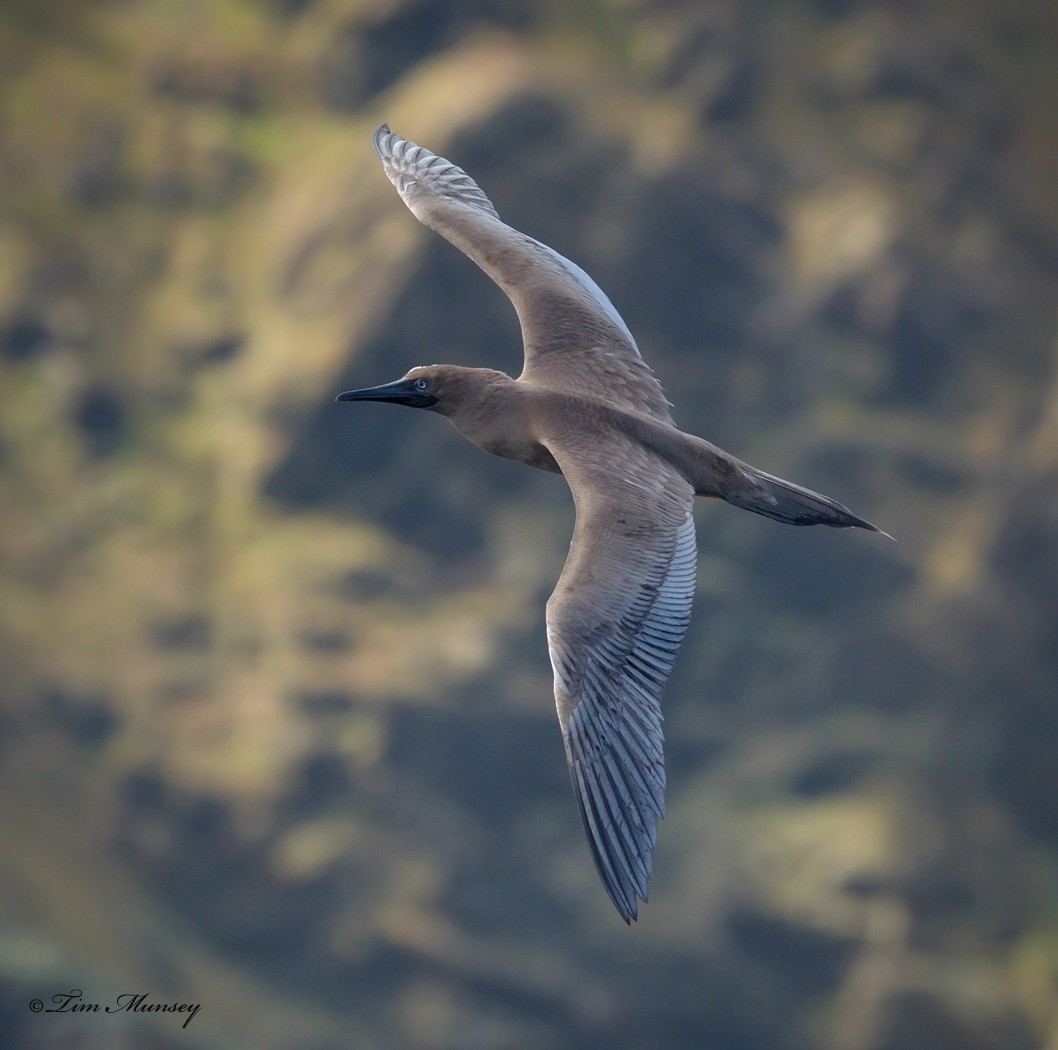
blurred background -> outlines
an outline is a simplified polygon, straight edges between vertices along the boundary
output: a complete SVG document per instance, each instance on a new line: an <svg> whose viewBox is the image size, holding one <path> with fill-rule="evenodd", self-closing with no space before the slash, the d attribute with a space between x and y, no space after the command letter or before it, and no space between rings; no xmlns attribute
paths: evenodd
<svg viewBox="0 0 1058 1050"><path fill-rule="evenodd" d="M716 1050L1057 1050L1058 1036L1058 9L1051 0L100 0L39 0L0 6L0 1043L6 1048L335 1050L341 1048L665 1047ZM562 479L485 456L434 417L332 399L434 360L520 369L518 324L507 300L472 264L410 217L375 162L369 133L380 120L467 168L509 221L582 264L612 296L675 404L679 424L767 470L831 494L897 537L789 528L715 503L698 507L700 582L692 628L666 695L669 800L649 903L629 930L597 880L572 798L551 693L542 611L567 551L573 509ZM185 1030L173 1014L31 1014L28 1001L73 989L102 1004L125 992L202 1006Z"/></svg>

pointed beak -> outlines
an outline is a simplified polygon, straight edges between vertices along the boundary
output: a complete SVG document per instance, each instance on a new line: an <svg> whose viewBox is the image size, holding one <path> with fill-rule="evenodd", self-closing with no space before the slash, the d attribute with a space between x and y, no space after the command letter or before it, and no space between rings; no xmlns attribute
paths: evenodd
<svg viewBox="0 0 1058 1050"><path fill-rule="evenodd" d="M375 401L392 403L418 408L427 408L437 404L437 398L427 393L415 389L413 380L403 379L398 381L375 387L343 392L337 396L336 401Z"/></svg>

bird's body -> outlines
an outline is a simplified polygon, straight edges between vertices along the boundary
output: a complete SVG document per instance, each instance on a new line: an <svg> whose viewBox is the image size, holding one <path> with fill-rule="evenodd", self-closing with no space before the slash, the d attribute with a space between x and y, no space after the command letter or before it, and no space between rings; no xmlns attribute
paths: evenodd
<svg viewBox="0 0 1058 1050"><path fill-rule="evenodd" d="M577 518L569 556L547 608L547 637L555 679L555 697L574 789L596 865L613 902L626 922L637 917L637 897L646 900L658 819L665 811L660 698L691 616L697 560L692 508L694 495L711 496L789 524L877 529L832 499L761 472L704 440L677 430L661 389L611 302L586 273L551 249L504 224L481 189L459 168L394 134L384 124L375 132L374 145L386 172L415 216L452 242L487 272L514 302L521 323L526 363L518 379L494 370L445 365L417 366L393 384L341 394L339 400L383 400L444 414L465 437L488 452L564 475L574 497Z"/></svg>

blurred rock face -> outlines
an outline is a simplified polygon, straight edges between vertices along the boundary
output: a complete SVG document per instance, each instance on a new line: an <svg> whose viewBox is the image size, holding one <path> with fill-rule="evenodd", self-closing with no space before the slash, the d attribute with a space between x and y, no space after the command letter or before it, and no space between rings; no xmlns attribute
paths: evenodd
<svg viewBox="0 0 1058 1050"><path fill-rule="evenodd" d="M838 1050L1033 1048L1055 1039L1054 889L1058 587L1054 287L1058 242L1048 11L975 5L667 3L415 2L53 6L4 13L0 246L0 648L5 684L0 711L0 1043L37 1047L45 1030L22 1004L47 987L132 985L203 1000L198 1042L161 1017L106 1032L81 1022L46 1033L87 1046L567 1046L579 1043ZM380 118L467 168L510 222L581 263L611 295L674 401L680 423L766 468L832 493L897 535L899 543L781 528L726 508L700 508L701 582L693 626L666 697L671 798L652 902L636 930L617 929L581 841L554 720L542 619L572 528L562 481L481 456L436 419L331 403L334 393L437 360L520 369L518 330L508 302L468 261L414 223L375 166L367 135Z"/></svg>

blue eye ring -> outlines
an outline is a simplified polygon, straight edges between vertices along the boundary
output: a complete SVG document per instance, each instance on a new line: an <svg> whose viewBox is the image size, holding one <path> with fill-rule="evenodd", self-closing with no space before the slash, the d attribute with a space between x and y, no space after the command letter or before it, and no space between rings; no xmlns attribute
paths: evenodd
<svg viewBox="0 0 1058 1050"><path fill-rule="evenodd" d="M414 380L414 384L415 389L421 392L426 390L428 386L427 380L421 378Z"/></svg>

